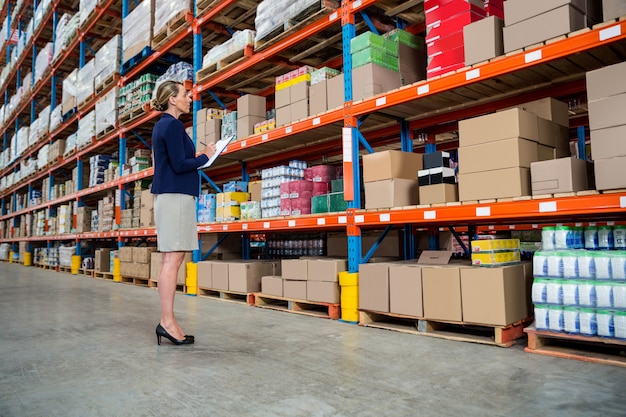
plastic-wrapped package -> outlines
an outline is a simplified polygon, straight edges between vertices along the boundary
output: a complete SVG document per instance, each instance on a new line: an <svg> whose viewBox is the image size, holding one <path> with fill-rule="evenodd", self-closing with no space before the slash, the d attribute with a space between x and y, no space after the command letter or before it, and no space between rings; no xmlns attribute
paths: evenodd
<svg viewBox="0 0 626 417"><path fill-rule="evenodd" d="M296 17L307 8L319 2L321 0L263 0L257 7L257 12L255 20L256 37L256 41L262 40L273 31L283 26L285 22Z"/></svg>
<svg viewBox="0 0 626 417"><path fill-rule="evenodd" d="M40 80L50 67L52 62L52 51L53 43L47 43L39 52L36 57L35 72L35 79Z"/></svg>
<svg viewBox="0 0 626 417"><path fill-rule="evenodd" d="M189 0L169 0L168 2L164 1L156 2L154 13L154 34L161 32L172 19L182 12L191 11L192 5Z"/></svg>
<svg viewBox="0 0 626 417"><path fill-rule="evenodd" d="M78 126L77 137L77 146L79 149L86 145L90 144L92 139L95 135L95 111L91 111L79 120Z"/></svg>
<svg viewBox="0 0 626 417"><path fill-rule="evenodd" d="M75 36L79 25L79 14L74 15L64 14L57 24L55 44L54 45L54 51L53 60L57 59L70 43Z"/></svg>
<svg viewBox="0 0 626 417"><path fill-rule="evenodd" d="M96 70L95 63L95 59L92 59L79 69L76 81L76 89L77 105L84 103L90 99L94 92L94 79Z"/></svg>
<svg viewBox="0 0 626 417"><path fill-rule="evenodd" d="M107 79L118 71L121 51L121 39L119 35L115 35L96 52L95 63L96 73L94 80L94 86L97 87L104 83Z"/></svg>
<svg viewBox="0 0 626 417"><path fill-rule="evenodd" d="M152 38L152 26L153 2L150 0L144 0L122 21L122 43L124 62L136 55L145 47L150 45Z"/></svg>
<svg viewBox="0 0 626 417"><path fill-rule="evenodd" d="M153 91L153 99L155 98L156 92L160 84L165 81L170 80L177 81L183 83L188 80L193 80L193 66L187 62L181 61L170 66L163 75L160 76L156 81Z"/></svg>
<svg viewBox="0 0 626 417"><path fill-rule="evenodd" d="M66 113L72 109L77 106L78 84L78 78L79 70L75 68L71 73L67 75L62 84L62 114Z"/></svg>
<svg viewBox="0 0 626 417"><path fill-rule="evenodd" d="M73 134L68 135L66 139L66 143L64 153L64 157L72 153L77 147L77 133L73 133Z"/></svg>
<svg viewBox="0 0 626 417"><path fill-rule="evenodd" d="M118 88L115 87L96 102L95 109L95 131L96 135L107 130L107 128L116 126L118 114L117 110L118 108Z"/></svg>
<svg viewBox="0 0 626 417"><path fill-rule="evenodd" d="M29 146L28 137L29 139L29 126L22 126L18 131L16 138L17 148L16 152L18 157L22 155L26 150Z"/></svg>
<svg viewBox="0 0 626 417"><path fill-rule="evenodd" d="M79 24L82 28L83 23L86 22L89 17L95 9L95 8L99 0L80 0L79 9Z"/></svg>
<svg viewBox="0 0 626 417"><path fill-rule="evenodd" d="M59 104L59 105L52 110L51 110L49 118L49 131L52 132L61 124L62 118L62 104Z"/></svg>
<svg viewBox="0 0 626 417"><path fill-rule="evenodd" d="M33 76L32 72L28 72L24 77L22 84L22 86L24 90L24 95L28 95L32 90L33 84Z"/></svg>
<svg viewBox="0 0 626 417"><path fill-rule="evenodd" d="M208 52L203 58L203 67L207 67L229 56L238 51L244 50L247 45L254 45L255 32L247 29L242 31L236 31L231 38L222 44L216 46L210 50Z"/></svg>
<svg viewBox="0 0 626 417"><path fill-rule="evenodd" d="M46 144L38 151L37 158L37 166L38 168L43 167L48 163L49 150L49 146L50 145Z"/></svg>

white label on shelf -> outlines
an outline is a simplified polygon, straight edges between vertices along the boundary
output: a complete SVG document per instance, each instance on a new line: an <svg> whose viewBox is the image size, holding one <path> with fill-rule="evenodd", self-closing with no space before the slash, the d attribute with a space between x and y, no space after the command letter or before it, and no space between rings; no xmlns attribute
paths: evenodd
<svg viewBox="0 0 626 417"><path fill-rule="evenodd" d="M317 221L317 225L325 225L326 223L326 219L324 218L318 218Z"/></svg>
<svg viewBox="0 0 626 417"><path fill-rule="evenodd" d="M494 230L495 228L495 226L494 225L490 225L489 228L489 230Z"/></svg>
<svg viewBox="0 0 626 417"><path fill-rule="evenodd" d="M263 226L265 230L266 229L269 229L270 227L270 222L264 222Z"/></svg>
<svg viewBox="0 0 626 417"><path fill-rule="evenodd" d="M589 226L593 227L597 225L596 224L595 222L591 222L590 221Z"/></svg>
<svg viewBox="0 0 626 417"><path fill-rule="evenodd" d="M312 125L315 126L320 124L321 123L321 119L318 117L317 117L312 120Z"/></svg>
<svg viewBox="0 0 626 417"><path fill-rule="evenodd" d="M548 201L550 202L545 202L539 203L539 212L543 213L548 212L556 212L557 210L557 202L555 201Z"/></svg>
<svg viewBox="0 0 626 417"><path fill-rule="evenodd" d="M268 138L268 134L263 134L261 138L262 141L267 141L269 137Z"/></svg>
<svg viewBox="0 0 626 417"><path fill-rule="evenodd" d="M583 225L583 223L581 222L577 222L579 223L575 223L575 227L582 227Z"/></svg>
<svg viewBox="0 0 626 417"><path fill-rule="evenodd" d="M430 88L429 84L424 84L426 85L422 85L417 88L417 95L421 95L426 94L430 92Z"/></svg>
<svg viewBox="0 0 626 417"><path fill-rule="evenodd" d="M615 225L615 221L608 221L607 224L607 226L613 226Z"/></svg>
<svg viewBox="0 0 626 417"><path fill-rule="evenodd" d="M136 231L134 231L134 235L138 235L138 232Z"/></svg>
<svg viewBox="0 0 626 417"><path fill-rule="evenodd" d="M356 216L355 217L355 223L364 223L364 215L358 215Z"/></svg>
<svg viewBox="0 0 626 417"><path fill-rule="evenodd" d="M344 162L352 162L352 128L343 128L342 130L343 154L343 158Z"/></svg>
<svg viewBox="0 0 626 417"><path fill-rule="evenodd" d="M228 225L223 225L222 230L227 231L228 229Z"/></svg>
<svg viewBox="0 0 626 417"><path fill-rule="evenodd" d="M247 230L248 228L248 224L244 223L243 225L242 223L242 230Z"/></svg>
<svg viewBox="0 0 626 417"><path fill-rule="evenodd" d="M288 222L288 226L291 227L295 227L296 225L296 221L294 220L289 220Z"/></svg>
<svg viewBox="0 0 626 417"><path fill-rule="evenodd" d="M525 63L529 63L543 59L542 58L542 50L540 49L535 51L525 54Z"/></svg>
<svg viewBox="0 0 626 417"><path fill-rule="evenodd" d="M347 216L342 216L338 217L338 223L341 224L347 224Z"/></svg>
<svg viewBox="0 0 626 417"><path fill-rule="evenodd" d="M357 0L353 2L353 9L355 9L361 6L362 5L362 1L361 0Z"/></svg>
<svg viewBox="0 0 626 417"><path fill-rule="evenodd" d="M509 229L512 230L513 230L517 227L514 225L509 225Z"/></svg>
<svg viewBox="0 0 626 417"><path fill-rule="evenodd" d="M379 215L379 221L383 222L387 222L390 221L390 213L384 213Z"/></svg>
<svg viewBox="0 0 626 417"><path fill-rule="evenodd" d="M600 41L604 41L621 35L621 25L617 25L600 31L599 33Z"/></svg>
<svg viewBox="0 0 626 417"><path fill-rule="evenodd" d="M491 216L491 211L489 206L485 207L477 207L476 210L476 216L479 217L487 217Z"/></svg>
<svg viewBox="0 0 626 417"><path fill-rule="evenodd" d="M537 224L532 224L532 228L535 229L539 228L539 225Z"/></svg>
<svg viewBox="0 0 626 417"><path fill-rule="evenodd" d="M466 80L470 80L475 79L480 77L480 68L477 68L466 72Z"/></svg>
<svg viewBox="0 0 626 417"><path fill-rule="evenodd" d="M377 99L376 100L376 106L380 106L385 105L387 101L386 100L386 96L382 97L381 97Z"/></svg>
<svg viewBox="0 0 626 417"><path fill-rule="evenodd" d="M625 208L626 206L626 196L622 196L621 198L620 196L620 208Z"/></svg>
<svg viewBox="0 0 626 417"><path fill-rule="evenodd" d="M288 134L292 133L293 129L292 130L292 126L288 126L290 127L286 127L285 132L287 134Z"/></svg>
<svg viewBox="0 0 626 417"><path fill-rule="evenodd" d="M560 227L564 225L563 223L558 223L557 222L556 227Z"/></svg>
<svg viewBox="0 0 626 417"><path fill-rule="evenodd" d="M241 141L240 143L240 147L243 148L245 147L247 142L245 141Z"/></svg>
<svg viewBox="0 0 626 417"><path fill-rule="evenodd" d="M424 220L433 220L437 218L435 209L430 211L425 211L424 214Z"/></svg>
<svg viewBox="0 0 626 417"><path fill-rule="evenodd" d="M329 17L329 21L332 21L338 18L338 12L336 12L332 13Z"/></svg>

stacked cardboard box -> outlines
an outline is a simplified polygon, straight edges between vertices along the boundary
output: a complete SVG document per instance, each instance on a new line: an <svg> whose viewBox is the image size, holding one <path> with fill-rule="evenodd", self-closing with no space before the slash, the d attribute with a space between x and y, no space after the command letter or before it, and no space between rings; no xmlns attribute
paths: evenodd
<svg viewBox="0 0 626 417"><path fill-rule="evenodd" d="M115 215L115 200L111 192L108 195L98 202L98 231L101 232L113 230L113 227Z"/></svg>
<svg viewBox="0 0 626 417"><path fill-rule="evenodd" d="M276 126L283 126L308 117L309 115L309 88L311 77L311 73L316 70L308 66L304 66L282 76L277 77L276 82L276 93L275 97L276 115Z"/></svg>
<svg viewBox="0 0 626 417"><path fill-rule="evenodd" d="M299 161L290 161L289 166L280 166L264 169L261 173L262 179L261 186L261 210L262 218L275 217L281 215L281 184L304 179L306 164Z"/></svg>
<svg viewBox="0 0 626 417"><path fill-rule="evenodd" d="M113 87L108 93L97 100L95 107L95 134L98 135L117 126L118 110L118 98L119 92L118 87Z"/></svg>
<svg viewBox="0 0 626 417"><path fill-rule="evenodd" d="M506 53L528 46L533 45L581 29L595 23L602 21L600 2L592 0L554 0L530 3L524 0L509 0L504 3L505 21L506 26L503 31L504 49Z"/></svg>
<svg viewBox="0 0 626 417"><path fill-rule="evenodd" d="M121 53L121 39L119 35L116 35L112 38L97 51L95 59L96 74L94 80L94 86L97 91L100 86L117 72L119 68L120 57Z"/></svg>
<svg viewBox="0 0 626 417"><path fill-rule="evenodd" d="M327 81L340 75L340 72L330 68L324 67L311 73L311 82L309 90L309 109L311 115L316 115L325 112L329 110L328 101Z"/></svg>
<svg viewBox="0 0 626 417"><path fill-rule="evenodd" d="M62 106L60 115L64 115L76 108L77 104L77 85L78 69L75 69L67 75L63 81L62 86L62 100L61 104ZM50 130L53 130L53 126L52 122Z"/></svg>
<svg viewBox="0 0 626 417"><path fill-rule="evenodd" d="M89 100L93 96L94 92L94 80L96 73L96 62L95 58L87 62L83 67L78 70L76 85L77 93L77 105L79 106Z"/></svg>
<svg viewBox="0 0 626 417"><path fill-rule="evenodd" d="M154 19L154 0L144 0L136 6L134 10L127 15L122 21L122 39L123 63L140 53L145 47L150 47L153 35Z"/></svg>
<svg viewBox="0 0 626 417"><path fill-rule="evenodd" d="M620 63L587 73L587 89L589 112L589 123L591 131L591 150L595 168L595 183L598 190L616 189L626 187L626 149L624 138L626 130L626 119L624 119L624 112L626 108L626 83L623 75L626 68L626 63Z"/></svg>
<svg viewBox="0 0 626 417"><path fill-rule="evenodd" d="M91 230L91 215L93 208L87 206L77 207L76 214L77 214L76 218L76 222L75 233L82 233L87 232Z"/></svg>
<svg viewBox="0 0 626 417"><path fill-rule="evenodd" d="M486 15L482 0L425 0L424 4L426 23L426 41L428 60L427 77L431 78L461 68L465 66L464 40L464 27L469 24L483 19Z"/></svg>
<svg viewBox="0 0 626 417"><path fill-rule="evenodd" d="M263 276L280 274L280 263L277 261L243 261L242 260L229 262L219 261L204 261L198 263L198 287L204 289L211 289L221 291L227 291L244 293L257 292L261 291L261 281Z"/></svg>
<svg viewBox="0 0 626 417"><path fill-rule="evenodd" d="M95 250L94 264L96 272L111 272L110 266L110 262L112 249L104 248Z"/></svg>
<svg viewBox="0 0 626 417"><path fill-rule="evenodd" d="M222 120L224 112L220 109L206 108L202 108L196 114L196 147L199 152L203 152L206 144L215 143L221 139L221 130Z"/></svg>
<svg viewBox="0 0 626 417"><path fill-rule="evenodd" d="M217 222L238 220L241 218L240 202L244 202L249 201L249 193L245 192L226 192L216 194L216 218Z"/></svg>
<svg viewBox="0 0 626 417"><path fill-rule="evenodd" d="M567 128L554 122L539 117L534 113L517 108L503 111L459 122L459 197L461 201L516 197L531 194L529 169L532 162L554 159L567 143L568 137ZM556 100L545 99L528 104L527 108L533 108L536 113L549 112L559 118L559 109L563 109ZM561 123L566 123L567 117L565 112Z"/></svg>
<svg viewBox="0 0 626 417"><path fill-rule="evenodd" d="M65 149L66 139L58 139L49 146L48 157L48 162L56 162L59 158L63 156Z"/></svg>
<svg viewBox="0 0 626 417"><path fill-rule="evenodd" d="M313 213L342 212L347 210L347 204L344 198L343 187L343 180L333 180L330 184L330 192L323 194L313 195L311 204L312 208L311 212Z"/></svg>
<svg viewBox="0 0 626 417"><path fill-rule="evenodd" d="M504 20L504 0L483 0L486 16L492 16L496 17L501 20Z"/></svg>
<svg viewBox="0 0 626 417"><path fill-rule="evenodd" d="M419 195L419 200L420 204L434 204L458 201L458 191L454 169L450 168L450 153L440 151L429 154L423 154L423 170L418 171Z"/></svg>
<svg viewBox="0 0 626 417"><path fill-rule="evenodd" d="M360 100L395 89L401 86L398 62L398 42L370 32L366 32L350 40L350 47L353 64L352 75L352 85L353 101Z"/></svg>
<svg viewBox="0 0 626 417"><path fill-rule="evenodd" d="M141 193L140 211L139 222L139 227L142 228L154 227L154 197L150 190L142 190Z"/></svg>
<svg viewBox="0 0 626 417"><path fill-rule="evenodd" d="M240 140L254 134L254 126L259 123L265 120L266 114L266 97L259 96L248 94L237 99L237 139Z"/></svg>
<svg viewBox="0 0 626 417"><path fill-rule="evenodd" d="M418 171L422 169L422 155L414 153L397 151L382 151L363 156L363 178L365 193L365 209L386 208L419 204L419 195L417 175Z"/></svg>
<svg viewBox="0 0 626 417"><path fill-rule="evenodd" d="M606 21L624 16L626 13L626 3L622 0L603 0L602 3L603 19Z"/></svg>
<svg viewBox="0 0 626 417"><path fill-rule="evenodd" d="M503 19L497 15L492 15L486 18L467 25L463 28L464 46L465 65L469 66L484 61L503 55L504 51L503 38Z"/></svg>
<svg viewBox="0 0 626 417"><path fill-rule="evenodd" d="M58 234L70 233L72 230L73 224L72 205L62 205L58 207L57 215L58 213Z"/></svg>

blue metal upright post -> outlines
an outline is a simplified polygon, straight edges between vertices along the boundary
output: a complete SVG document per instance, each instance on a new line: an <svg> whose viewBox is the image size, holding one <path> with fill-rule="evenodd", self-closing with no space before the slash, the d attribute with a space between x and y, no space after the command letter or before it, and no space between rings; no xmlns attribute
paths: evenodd
<svg viewBox="0 0 626 417"><path fill-rule="evenodd" d="M586 153L586 141L585 126L579 126L577 129L577 147L579 155L579 159L583 160L587 160Z"/></svg>
<svg viewBox="0 0 626 417"><path fill-rule="evenodd" d="M404 248L404 259L413 259L416 254L416 238L413 226L408 224L403 226L404 236L403 235ZM401 150L405 152L413 152L413 144L411 138L409 124L406 120L402 119L401 118L400 124Z"/></svg>

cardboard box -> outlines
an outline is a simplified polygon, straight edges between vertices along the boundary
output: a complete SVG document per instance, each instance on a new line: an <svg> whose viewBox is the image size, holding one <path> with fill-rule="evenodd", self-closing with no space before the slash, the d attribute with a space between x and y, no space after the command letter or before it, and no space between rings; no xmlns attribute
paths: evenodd
<svg viewBox="0 0 626 417"><path fill-rule="evenodd" d="M212 270L211 272L213 289L228 291L229 289L229 264L226 262L212 262Z"/></svg>
<svg viewBox="0 0 626 417"><path fill-rule="evenodd" d="M569 128L539 117L538 119L539 137L539 143L551 147L561 149L569 149Z"/></svg>
<svg viewBox="0 0 626 417"><path fill-rule="evenodd" d="M581 12L585 12L585 4L586 0L549 0L538 2L534 1L530 2L527 0L506 0L504 4L505 21L507 26L509 26L522 21L553 10L564 6L571 5L575 7Z"/></svg>
<svg viewBox="0 0 626 417"><path fill-rule="evenodd" d="M537 149L538 161L545 161L555 159L555 153L556 149L555 148L544 145L538 144Z"/></svg>
<svg viewBox="0 0 626 417"><path fill-rule="evenodd" d="M287 125L291 123L291 107L292 106L288 105L287 106L279 108L276 109L276 126L278 127Z"/></svg>
<svg viewBox="0 0 626 417"><path fill-rule="evenodd" d="M427 42L432 39L438 37L443 37L450 33L462 31L464 26L483 19L485 16L484 10L478 10L474 7L469 11L463 12L451 17L448 15L442 14L440 19L429 20L426 29L426 40Z"/></svg>
<svg viewBox="0 0 626 417"><path fill-rule="evenodd" d="M300 82L289 87L290 93L290 104L305 100L308 100L309 96L309 86L308 82Z"/></svg>
<svg viewBox="0 0 626 417"><path fill-rule="evenodd" d="M626 15L626 3L622 0L602 0L602 5L603 17L605 21L617 18Z"/></svg>
<svg viewBox="0 0 626 417"><path fill-rule="evenodd" d="M327 96L328 110L332 110L339 107L343 107L344 103L344 77L343 73L338 75L327 80Z"/></svg>
<svg viewBox="0 0 626 417"><path fill-rule="evenodd" d="M154 209L152 208L141 208L140 211L139 227L141 228L145 228L152 227L155 225L154 218Z"/></svg>
<svg viewBox="0 0 626 417"><path fill-rule="evenodd" d="M436 7L432 7L431 3L424 5L426 21L429 22L443 21L444 22L454 16L472 11L476 13L484 15L484 6L482 2L474 1L444 1L436 2Z"/></svg>
<svg viewBox="0 0 626 417"><path fill-rule="evenodd" d="M401 85L407 85L412 84L426 78L426 63L423 58L424 54L424 49L415 49L408 45L401 43L400 42L398 50L398 63Z"/></svg>
<svg viewBox="0 0 626 417"><path fill-rule="evenodd" d="M265 262L242 262L238 263L229 263L228 268L229 291L243 292L247 293L252 292L257 292L261 290L261 277L273 274L273 267L271 263Z"/></svg>
<svg viewBox="0 0 626 417"><path fill-rule="evenodd" d="M261 201L262 183L262 181L252 181L248 183L248 191L250 195L250 201Z"/></svg>
<svg viewBox="0 0 626 417"><path fill-rule="evenodd" d="M243 139L248 137L254 134L254 125L265 120L265 117L251 116L246 116L244 117L238 118L237 123L237 139Z"/></svg>
<svg viewBox="0 0 626 417"><path fill-rule="evenodd" d="M421 267L422 279L423 303L424 317L428 319L453 321L457 322L461 322L463 318L461 299L460 268L457 266L433 267L425 267Z"/></svg>
<svg viewBox="0 0 626 417"><path fill-rule="evenodd" d="M307 264L308 268L307 277L309 281L317 281L338 282L338 275L339 273L347 270L347 260L341 259L317 259L315 260L308 260Z"/></svg>
<svg viewBox="0 0 626 417"><path fill-rule="evenodd" d="M397 314L401 314L420 317L423 317L422 281L421 276L421 266L413 264L407 264L403 265L389 265L389 312Z"/></svg>
<svg viewBox="0 0 626 417"><path fill-rule="evenodd" d="M151 253L157 251L157 247L132 247L132 256L133 262L137 263L146 264L150 263L150 259Z"/></svg>
<svg viewBox="0 0 626 417"><path fill-rule="evenodd" d="M397 178L372 182L368 182L364 184L365 194L365 209L400 207L419 204L419 186L417 180L413 180Z"/></svg>
<svg viewBox="0 0 626 417"><path fill-rule="evenodd" d="M590 134L591 140L591 153L593 159L604 159L622 156L626 156L626 134L626 124L622 125L600 130L592 130Z"/></svg>
<svg viewBox="0 0 626 417"><path fill-rule="evenodd" d="M459 166L459 173L463 174L517 167L521 167L530 168L530 163L538 160L538 150L537 143L532 141L519 138L512 138L471 146L462 146L458 148Z"/></svg>
<svg viewBox="0 0 626 417"><path fill-rule="evenodd" d="M150 277L150 264L148 263L133 263L134 272L134 276L140 278L149 279Z"/></svg>
<svg viewBox="0 0 626 417"><path fill-rule="evenodd" d="M564 158L531 163L531 186L533 195L561 193L568 192L575 192L588 189L587 173L588 169L587 162L573 157Z"/></svg>
<svg viewBox="0 0 626 417"><path fill-rule="evenodd" d="M307 300L307 281L293 280L287 279L283 279L283 297L291 299L302 300Z"/></svg>
<svg viewBox="0 0 626 417"><path fill-rule="evenodd" d="M368 263L359 265L359 309L382 312L389 312L389 263Z"/></svg>
<svg viewBox="0 0 626 417"><path fill-rule="evenodd" d="M133 247L131 246L124 246L119 249L119 256L120 262L133 262Z"/></svg>
<svg viewBox="0 0 626 417"><path fill-rule="evenodd" d="M309 117L309 106L308 99L307 99L296 102L292 102L290 106L290 115L292 123Z"/></svg>
<svg viewBox="0 0 626 417"><path fill-rule="evenodd" d="M615 95L604 98L591 101L588 102L589 125L591 130L595 130L618 126L625 125L625 120L624 115L626 111L626 93L623 94Z"/></svg>
<svg viewBox="0 0 626 417"><path fill-rule="evenodd" d="M197 263L197 268L198 280L197 284L199 288L209 289L213 288L212 277L212 267L213 261L202 261Z"/></svg>
<svg viewBox="0 0 626 417"><path fill-rule="evenodd" d="M536 16L512 25L508 25L503 29L504 43L504 49L506 53L531 45L535 44L585 28L587 24L587 19L583 12L569 5L557 9ZM505 10L505 14L508 23L508 15Z"/></svg>
<svg viewBox="0 0 626 417"><path fill-rule="evenodd" d="M281 274L284 279L295 280L308 280L308 259L282 259L281 262Z"/></svg>
<svg viewBox="0 0 626 417"><path fill-rule="evenodd" d="M241 119L248 116L261 117L264 121L266 114L266 97L259 96L248 94L237 99L237 109L238 125Z"/></svg>
<svg viewBox="0 0 626 417"><path fill-rule="evenodd" d="M540 118L546 119L564 127L569 128L569 113L568 104L559 100L549 97L522 104L516 107L536 115Z"/></svg>
<svg viewBox="0 0 626 417"><path fill-rule="evenodd" d="M263 294L272 295L283 297L283 281L282 277L278 276L263 276L261 280L261 291Z"/></svg>
<svg viewBox="0 0 626 417"><path fill-rule="evenodd" d="M401 86L399 73L395 71L371 63L352 69L353 85L353 101L357 101L399 88Z"/></svg>
<svg viewBox="0 0 626 417"><path fill-rule="evenodd" d="M605 190L626 188L626 157L622 156L623 157L618 157L606 159L597 159L594 161L595 181L597 190Z"/></svg>
<svg viewBox="0 0 626 417"><path fill-rule="evenodd" d="M335 304L340 303L340 291L338 282L314 281L310 280L306 282L307 300L311 301Z"/></svg>
<svg viewBox="0 0 626 417"><path fill-rule="evenodd" d="M110 258L112 249L102 248L104 249L99 249L95 251L94 266L95 271L100 272L110 272Z"/></svg>
<svg viewBox="0 0 626 417"><path fill-rule="evenodd" d="M328 110L327 93L327 80L324 80L316 84L310 86L309 90L310 98L309 96L310 114L314 115L326 112Z"/></svg>
<svg viewBox="0 0 626 417"><path fill-rule="evenodd" d="M459 201L465 201L504 198L509 198L530 195L531 191L530 180L530 173L528 168L509 168L500 170L472 173L459 175Z"/></svg>
<svg viewBox="0 0 626 417"><path fill-rule="evenodd" d="M417 180L417 171L422 169L423 164L422 159L422 155L417 153L389 150L363 155L363 180L365 183L383 180L399 178Z"/></svg>
<svg viewBox="0 0 626 417"><path fill-rule="evenodd" d="M500 325L504 326L529 317L529 312L527 306L527 300L530 296L527 290L524 266L520 264L510 266L487 268L474 267L460 269L462 310L463 322L491 325Z"/></svg>
<svg viewBox="0 0 626 417"><path fill-rule="evenodd" d="M465 65L472 65L481 62L503 55L504 51L503 38L503 21L494 15L470 24L463 28L464 38L465 60Z"/></svg>
<svg viewBox="0 0 626 417"><path fill-rule="evenodd" d="M145 190L141 190L141 208L151 209L154 208L154 196L149 189Z"/></svg>
<svg viewBox="0 0 626 417"><path fill-rule="evenodd" d="M276 109L282 108L287 106L291 103L290 88L282 88L284 89L276 90L275 95L275 105Z"/></svg>
<svg viewBox="0 0 626 417"><path fill-rule="evenodd" d="M520 109L512 109L469 119L459 121L459 147L474 145L517 137L539 142L538 116Z"/></svg>
<svg viewBox="0 0 626 417"><path fill-rule="evenodd" d="M433 185L419 186L419 204L437 204L441 203L454 202L458 201L458 188L457 184L435 184Z"/></svg>

